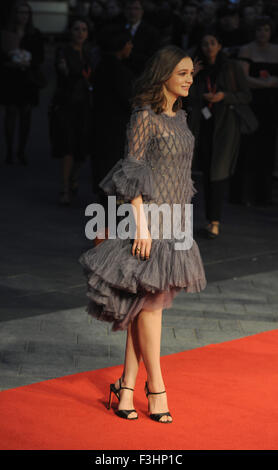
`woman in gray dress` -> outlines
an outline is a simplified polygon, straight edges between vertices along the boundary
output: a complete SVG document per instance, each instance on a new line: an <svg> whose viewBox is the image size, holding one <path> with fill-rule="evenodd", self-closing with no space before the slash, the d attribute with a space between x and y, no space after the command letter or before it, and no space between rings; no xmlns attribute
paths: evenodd
<svg viewBox="0 0 278 470"><path fill-rule="evenodd" d="M170 210L165 225L171 224L174 204L189 205L195 191L191 177L191 165L194 143L194 138L187 125L186 112L181 109L181 97L186 97L193 80L193 62L184 51L174 46L167 46L156 53L149 61L137 84L132 113L128 126L124 159L120 159L101 182L100 187L109 195L117 195L120 201L131 203L136 221L134 237L127 239L109 237L100 244L82 255L80 260L88 280L89 314L100 320L113 322L113 330L127 330L127 335L124 368L121 378L110 386L109 408L114 393L119 400L117 415L127 419L138 419L133 403L133 395L139 364L142 357L147 373L145 391L148 398L148 410L151 419L164 423L172 423L172 417L168 409L166 393L160 363L160 353L162 310L171 306L173 297L182 289L188 292L199 292L206 287L205 273L197 244L193 239L190 248L178 249L176 244L179 238L172 230L165 238L159 218L158 227L150 224L142 209L142 204L166 205ZM181 223L185 224L185 212L181 210ZM155 238L150 236L154 228L158 228Z"/></svg>

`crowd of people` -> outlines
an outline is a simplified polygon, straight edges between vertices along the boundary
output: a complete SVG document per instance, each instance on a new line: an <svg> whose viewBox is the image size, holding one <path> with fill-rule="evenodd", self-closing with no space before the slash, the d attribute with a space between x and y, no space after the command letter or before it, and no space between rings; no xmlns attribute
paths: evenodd
<svg viewBox="0 0 278 470"><path fill-rule="evenodd" d="M78 3L70 18L67 37L56 48L55 64L57 79L55 92L50 105L49 122L52 156L61 160L61 185L60 204L69 205L78 187L78 170L86 158L91 158L92 178L92 190L105 206L106 199L98 184L124 153L126 127L131 111L130 104L134 83L155 51L170 44L185 50L194 63L194 78L188 98L183 99L183 106L187 113L189 126L195 138L193 170L202 170L208 235L212 239L219 235L224 195L229 184L230 202L251 205L269 205L273 203L272 192L278 122L278 6L275 0L93 0L88 11L83 2ZM5 107L6 163L11 165L15 154L22 164L28 164L25 151L30 129L32 107L39 105L39 92L46 82L41 70L44 59L44 37L33 24L31 11L28 1L13 1L2 23L0 41L0 64L3 83L0 94L0 104ZM14 150L14 136L17 116L19 120L18 149Z"/></svg>

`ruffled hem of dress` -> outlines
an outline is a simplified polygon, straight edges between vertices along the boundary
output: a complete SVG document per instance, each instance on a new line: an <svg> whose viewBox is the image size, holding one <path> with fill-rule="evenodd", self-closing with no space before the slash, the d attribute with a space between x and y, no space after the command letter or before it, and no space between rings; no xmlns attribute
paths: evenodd
<svg viewBox="0 0 278 470"><path fill-rule="evenodd" d="M129 322L143 307L144 303L149 302L149 308L169 308L172 300L172 295L182 290L191 293L199 292L205 288L207 284L198 248L194 241L191 250L175 251L171 241L163 240L152 240L151 256L149 260L141 260L131 254L131 244L129 240L111 240L107 239L96 247L83 254L80 259L84 272L87 277L89 302L88 310L89 314L101 320L114 322L113 331L117 329L126 329ZM160 303L156 302L160 295Z"/></svg>
<svg viewBox="0 0 278 470"><path fill-rule="evenodd" d="M150 258L147 260L143 260L131 254L132 242L130 239L125 240L117 238L104 240L101 244L84 253L79 260L84 269L85 274L92 277L89 281L92 288L95 282L93 275L103 280L116 289L127 291L136 295L142 289L149 292L166 291L173 287L179 287L187 289L188 292L199 292L198 281L206 278L198 247L194 240L191 248L186 250L176 250L174 244L174 240L160 239L153 239L151 249Z"/></svg>
<svg viewBox="0 0 278 470"><path fill-rule="evenodd" d="M89 315L103 322L113 323L111 331L126 330L131 322L135 319L142 309L151 310L171 308L173 299L181 289L179 288L172 288L170 292L164 292L153 294L148 293L148 294L131 297L126 294L126 301L127 305L125 313L121 315L110 306L108 299L106 303L99 299L97 301L95 295L90 292L87 294L90 299L87 309ZM119 293L113 292L111 290L111 296L114 297L114 303L115 301L115 296L120 295ZM121 303L123 303L123 299L121 297Z"/></svg>
<svg viewBox="0 0 278 470"><path fill-rule="evenodd" d="M119 160L112 168L105 177L99 184L99 187L108 195L119 195L126 201L130 201L141 194L143 196L149 199L154 198L154 193L151 168L143 161L130 156Z"/></svg>
<svg viewBox="0 0 278 470"><path fill-rule="evenodd" d="M102 291L100 292L90 287L87 295L90 299L87 307L87 311L89 315L101 321L113 323L111 331L126 330L131 322L135 319L142 309L150 310L152 311L160 309L171 308L174 297L183 289L179 287L172 287L169 291L165 291L153 293L142 293L135 295L120 292L106 284L106 296L103 295L103 284L102 287ZM200 290L201 289L205 288L206 282L202 281L199 285Z"/></svg>

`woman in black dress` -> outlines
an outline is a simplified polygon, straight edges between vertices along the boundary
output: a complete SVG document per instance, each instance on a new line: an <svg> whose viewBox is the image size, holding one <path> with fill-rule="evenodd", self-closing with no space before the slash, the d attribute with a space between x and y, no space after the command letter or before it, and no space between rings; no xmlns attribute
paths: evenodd
<svg viewBox="0 0 278 470"><path fill-rule="evenodd" d="M200 64L199 69L191 89L189 103L191 110L189 118L189 125L196 139L196 151L194 157L203 172L206 216L209 223L206 228L207 233L210 238L214 238L219 235L220 223L222 216L222 207L229 176L233 174L238 156L240 141L240 130L238 117L235 111L234 107L240 104L248 103L252 98L240 64L235 60L228 58L222 50L221 38L212 28L202 34L201 40L195 54L195 61L198 57Z"/></svg>
<svg viewBox="0 0 278 470"><path fill-rule="evenodd" d="M52 103L52 111L50 115L50 131L53 157L62 160L62 187L60 203L66 205L70 204L72 193L76 191L78 186L77 177L77 172L81 163L89 153L89 136L91 125L92 76L93 72L90 63L90 50L86 42L88 37L89 24L83 19L75 18L72 22L70 28L70 40L69 44L62 48L57 49L56 56L57 86Z"/></svg>
<svg viewBox="0 0 278 470"><path fill-rule="evenodd" d="M249 86L252 93L252 101L251 106L260 125L254 134L245 136L243 140L235 176L231 189L232 202L265 206L272 203L272 176L274 168L276 135L278 122L278 45L270 42L275 28L270 18L266 17L257 18L255 33L255 40L242 47L239 54L239 58Z"/></svg>
<svg viewBox="0 0 278 470"><path fill-rule="evenodd" d="M13 163L13 146L15 138L16 121L19 117L19 131L18 146L16 154L19 161L23 164L27 165L27 159L25 151L30 131L31 123L32 107L38 105L39 99L39 89L46 84L40 69L44 59L44 48L42 36L38 29L34 28L32 21L32 10L28 3L24 1L19 1L14 3L7 24L1 32L1 85L0 101L5 107L5 133L7 150L6 159L7 164Z"/></svg>

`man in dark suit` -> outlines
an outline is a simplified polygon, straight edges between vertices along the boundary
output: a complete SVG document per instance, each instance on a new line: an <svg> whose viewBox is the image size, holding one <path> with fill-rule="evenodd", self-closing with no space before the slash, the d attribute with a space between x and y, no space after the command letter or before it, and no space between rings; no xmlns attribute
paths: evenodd
<svg viewBox="0 0 278 470"><path fill-rule="evenodd" d="M124 13L126 21L125 26L131 34L133 46L132 52L129 58L126 62L136 75L140 74L143 70L147 60L160 46L160 38L158 30L146 22L143 17L144 13L143 0L125 0Z"/></svg>

